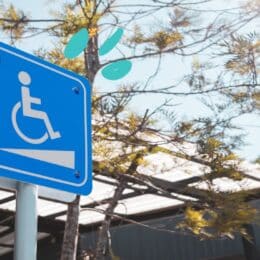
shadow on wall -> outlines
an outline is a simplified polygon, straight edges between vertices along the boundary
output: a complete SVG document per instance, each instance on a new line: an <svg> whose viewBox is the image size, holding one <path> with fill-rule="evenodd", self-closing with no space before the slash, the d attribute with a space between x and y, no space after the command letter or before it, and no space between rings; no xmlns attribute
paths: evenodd
<svg viewBox="0 0 260 260"><path fill-rule="evenodd" d="M111 230L113 253L122 260L188 260L260 260L257 258L250 258L246 259L244 252L244 247L243 242L240 236L236 236L234 240L228 239L209 240L201 241L195 237L152 230L132 224L119 227L113 227ZM179 218L168 217L145 222L148 225L165 229L173 229L179 221ZM88 251L93 251L96 239L96 232L94 231L83 235L80 246ZM260 227L253 227L256 234L257 249L260 249Z"/></svg>

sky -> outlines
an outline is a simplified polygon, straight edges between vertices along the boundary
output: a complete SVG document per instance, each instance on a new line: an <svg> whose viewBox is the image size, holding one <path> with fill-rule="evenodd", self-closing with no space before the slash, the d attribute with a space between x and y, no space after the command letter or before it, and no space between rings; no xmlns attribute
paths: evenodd
<svg viewBox="0 0 260 260"><path fill-rule="evenodd" d="M243 127L246 134L245 143L247 144L237 153L244 158L251 161L260 155L260 136L259 132L260 128L260 115L245 115L235 122L239 126ZM190 60L177 57L169 56L162 59L162 64L159 76L154 79L151 83L154 86L167 86L179 79L182 74L190 70ZM57 11L61 3L67 1L29 0L4 0L4 3L11 3L15 6L22 9L26 14L30 14L34 18L50 18L49 10L51 9ZM176 114L178 115L178 119L191 119L206 113L205 109L197 99L193 97L189 97L185 98L174 98L173 102L176 104ZM152 59L147 59L149 60L134 62L132 70L127 77L120 81L120 84L126 82L135 82L140 79L141 79L145 82L151 73L156 69L157 65L156 61ZM29 52L41 48L47 48L53 45L53 40L43 34L35 38L26 40L16 45L17 47ZM151 109L159 105L163 100L163 98L153 95L137 97L130 108L141 114L146 109L148 104ZM98 86L99 91L110 91L113 89L117 88L119 83L115 82L109 82L108 80L104 80L100 74L98 74L94 84ZM222 8L221 1L215 1L215 4L210 7L213 9L218 9ZM8 43L8 38L0 34L0 41ZM225 8L227 7L227 3L231 7L237 0L232 1L225 1ZM151 22L156 17L151 17ZM112 56L117 54L112 52ZM143 106L144 102L147 106Z"/></svg>

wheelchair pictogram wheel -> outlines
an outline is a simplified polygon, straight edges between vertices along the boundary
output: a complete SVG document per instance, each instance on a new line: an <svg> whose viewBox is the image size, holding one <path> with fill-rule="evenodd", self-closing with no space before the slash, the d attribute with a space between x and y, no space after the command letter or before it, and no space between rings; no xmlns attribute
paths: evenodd
<svg viewBox="0 0 260 260"><path fill-rule="evenodd" d="M26 142L32 144L41 144L45 142L46 142L49 137L46 131L45 133L42 137L38 138L30 138L25 135L20 129L17 123L17 114L19 110L21 107L21 102L17 102L19 103L16 103L12 110L12 123L15 130L19 137L25 141Z"/></svg>

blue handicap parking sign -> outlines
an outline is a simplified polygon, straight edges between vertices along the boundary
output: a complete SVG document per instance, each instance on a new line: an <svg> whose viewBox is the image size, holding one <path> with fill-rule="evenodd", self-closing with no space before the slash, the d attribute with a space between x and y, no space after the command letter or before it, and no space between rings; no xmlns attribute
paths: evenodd
<svg viewBox="0 0 260 260"><path fill-rule="evenodd" d="M92 185L91 131L91 87L85 78L19 50L2 43L0 43L0 160L0 176L6 177L20 181L45 186L78 194L86 195L90 193Z"/></svg>

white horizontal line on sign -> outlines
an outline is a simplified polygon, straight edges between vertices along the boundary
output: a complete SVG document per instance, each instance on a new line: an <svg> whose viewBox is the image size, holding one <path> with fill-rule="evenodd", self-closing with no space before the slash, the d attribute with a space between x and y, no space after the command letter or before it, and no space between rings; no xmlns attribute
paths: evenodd
<svg viewBox="0 0 260 260"><path fill-rule="evenodd" d="M54 164L72 169L75 169L75 152L73 151L67 151L47 150L42 150L22 149L0 149L1 150L10 153L16 154L27 157L42 161L49 163Z"/></svg>

